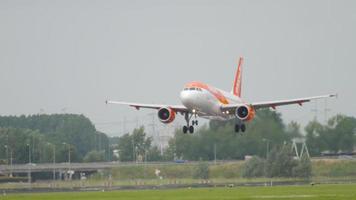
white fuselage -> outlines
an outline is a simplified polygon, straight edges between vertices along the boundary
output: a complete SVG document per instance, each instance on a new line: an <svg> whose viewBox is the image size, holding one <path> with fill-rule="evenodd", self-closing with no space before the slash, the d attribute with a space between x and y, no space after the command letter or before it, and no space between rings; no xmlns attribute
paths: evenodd
<svg viewBox="0 0 356 200"><path fill-rule="evenodd" d="M180 94L180 99L183 105L193 112L196 112L198 116L209 119L213 119L226 120L230 119L234 116L228 114L221 111L221 105L226 104L232 104L244 103L240 98L222 90L208 86L210 87L205 89L203 88L191 87L187 87L182 90ZM225 99L222 103L221 98ZM221 95L218 98L217 95Z"/></svg>

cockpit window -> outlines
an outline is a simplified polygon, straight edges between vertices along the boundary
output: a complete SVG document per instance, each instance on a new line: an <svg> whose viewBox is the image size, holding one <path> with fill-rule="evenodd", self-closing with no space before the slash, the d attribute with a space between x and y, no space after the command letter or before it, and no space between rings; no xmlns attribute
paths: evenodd
<svg viewBox="0 0 356 200"><path fill-rule="evenodd" d="M202 89L200 88L190 87L192 88L184 88L183 90L187 91L188 90L202 91Z"/></svg>

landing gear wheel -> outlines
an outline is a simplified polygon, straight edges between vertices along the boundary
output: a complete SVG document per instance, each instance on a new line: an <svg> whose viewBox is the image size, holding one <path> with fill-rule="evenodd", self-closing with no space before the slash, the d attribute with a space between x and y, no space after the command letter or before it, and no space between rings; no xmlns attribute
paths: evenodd
<svg viewBox="0 0 356 200"><path fill-rule="evenodd" d="M188 130L188 127L187 126L183 126L183 133L186 134Z"/></svg>
<svg viewBox="0 0 356 200"><path fill-rule="evenodd" d="M244 132L245 132L246 128L245 124L242 124L241 127L241 131Z"/></svg>
<svg viewBox="0 0 356 200"><path fill-rule="evenodd" d="M191 126L189 127L189 131L191 134L194 133L194 128L195 127Z"/></svg>
<svg viewBox="0 0 356 200"><path fill-rule="evenodd" d="M190 134L194 133L194 125L198 125L198 120L192 120L191 123L191 126L190 123L191 118L194 116L194 112L193 114L186 112L184 115L185 120L187 125L185 126L183 126L183 133L187 133L189 130L189 133L192 133ZM195 117L196 119L196 115L195 113Z"/></svg>
<svg viewBox="0 0 356 200"><path fill-rule="evenodd" d="M238 133L240 129L240 127L237 123L235 126L235 132Z"/></svg>

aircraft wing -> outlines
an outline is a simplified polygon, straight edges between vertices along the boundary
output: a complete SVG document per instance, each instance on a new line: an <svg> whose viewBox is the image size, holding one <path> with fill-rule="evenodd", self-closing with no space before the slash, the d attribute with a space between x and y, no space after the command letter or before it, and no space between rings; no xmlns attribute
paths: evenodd
<svg viewBox="0 0 356 200"><path fill-rule="evenodd" d="M157 110L164 107L173 109L174 110L177 112L184 113L189 112L189 111L185 106L181 105L173 105L155 104L146 104L138 103L128 102L114 101L110 101L108 100L104 103L109 104L114 104L127 105L136 108L138 111L140 108L157 109Z"/></svg>
<svg viewBox="0 0 356 200"><path fill-rule="evenodd" d="M332 97L336 97L338 95L334 94L331 94L327 95L317 96L311 97L301 98L285 100L269 101L263 102L259 102L251 103L250 106L251 106L255 109L266 108L271 108L275 109L278 106L288 105L293 104L297 104L301 105L306 102L309 102L313 100L319 99ZM243 104L230 104L228 105L223 105L221 108L222 111L232 111L236 109L238 107L242 105Z"/></svg>
<svg viewBox="0 0 356 200"><path fill-rule="evenodd" d="M325 98L334 97L338 96L335 94L328 94L330 95L326 95L310 97L294 99L285 100L271 101L262 102L252 103L251 105L256 109L263 108L267 108L269 107L274 108L278 106L288 105L293 104L299 104L300 106L304 103L306 102L310 102L312 100L320 99Z"/></svg>

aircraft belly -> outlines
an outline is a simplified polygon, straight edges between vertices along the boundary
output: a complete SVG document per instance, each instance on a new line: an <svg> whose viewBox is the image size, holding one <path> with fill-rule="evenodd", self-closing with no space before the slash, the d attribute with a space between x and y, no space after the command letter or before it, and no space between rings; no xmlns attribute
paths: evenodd
<svg viewBox="0 0 356 200"><path fill-rule="evenodd" d="M215 98L208 94L206 94L201 100L199 104L199 112L200 112L199 116L203 118L209 119L226 120L226 116L224 116L221 112L220 108L220 104Z"/></svg>
<svg viewBox="0 0 356 200"><path fill-rule="evenodd" d="M210 93L205 91L183 91L181 94L181 98L183 105L192 111L195 110L198 115L199 116L204 118L211 119L225 120L229 119L229 116L222 113L220 109L221 103L217 98Z"/></svg>

